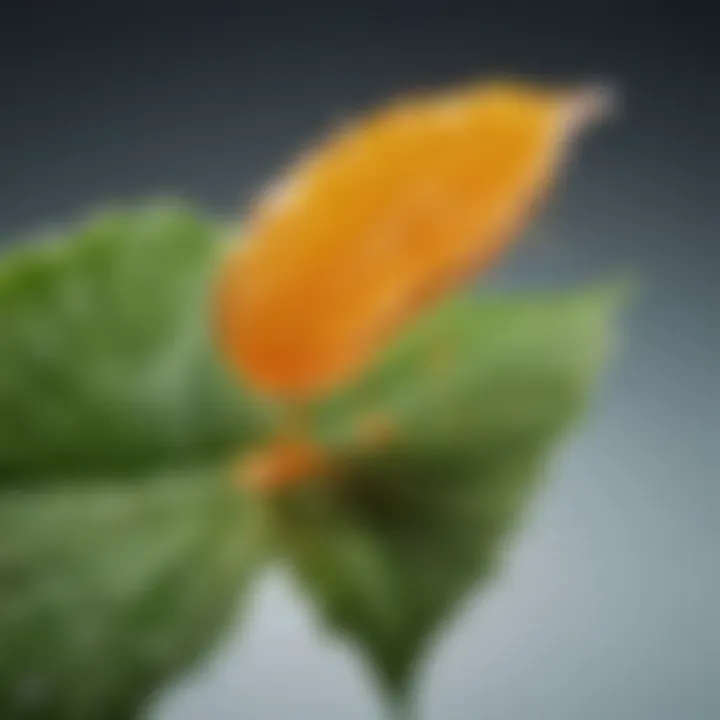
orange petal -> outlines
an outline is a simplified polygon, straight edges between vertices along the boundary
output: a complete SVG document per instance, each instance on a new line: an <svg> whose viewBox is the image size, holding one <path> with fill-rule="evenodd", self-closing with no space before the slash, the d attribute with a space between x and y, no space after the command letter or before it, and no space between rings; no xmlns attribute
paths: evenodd
<svg viewBox="0 0 720 720"><path fill-rule="evenodd" d="M340 132L290 170L278 186L261 198L249 221L242 242L228 257L218 283L217 314L219 340L232 363L254 388L283 399L301 399L327 392L362 370L395 329L468 274L485 268L507 245L557 171L571 137L607 110L607 92L593 88L576 90L541 88L520 84L488 83L399 102Z"/></svg>

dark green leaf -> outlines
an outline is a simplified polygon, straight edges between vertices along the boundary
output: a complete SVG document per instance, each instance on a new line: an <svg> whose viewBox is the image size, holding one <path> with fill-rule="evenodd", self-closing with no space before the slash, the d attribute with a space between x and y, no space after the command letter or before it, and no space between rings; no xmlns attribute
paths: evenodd
<svg viewBox="0 0 720 720"><path fill-rule="evenodd" d="M611 318L618 299L617 288L604 288L577 295L500 300L468 299L454 301L417 325L358 386L316 411L318 433L337 449L337 476L275 501L283 557L287 557L326 624L361 647L390 695L407 699L418 663L439 627L447 623L479 582L490 577L507 532L516 523L548 455L548 449L580 411L606 354ZM359 452L352 438L360 418L380 417L390 430L388 438Z"/></svg>

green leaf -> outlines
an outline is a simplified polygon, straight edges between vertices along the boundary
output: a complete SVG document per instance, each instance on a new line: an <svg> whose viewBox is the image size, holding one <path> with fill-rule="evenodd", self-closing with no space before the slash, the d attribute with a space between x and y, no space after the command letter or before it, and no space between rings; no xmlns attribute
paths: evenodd
<svg viewBox="0 0 720 720"><path fill-rule="evenodd" d="M258 562L259 528L251 507L231 487L218 482L217 472L193 469L184 474L175 471L86 483L61 485L38 492L12 492L0 502L0 640L0 711L2 718L133 718L156 689L184 670L206 650L232 616Z"/></svg>
<svg viewBox="0 0 720 720"><path fill-rule="evenodd" d="M210 337L209 282L222 249L215 226L180 206L164 206L129 212L107 212L96 217L75 232L9 255L0 265L0 485L19 483L25 487L68 468L75 477L149 465L185 465L227 453L239 438L249 441L263 432L268 419L238 391L235 381L220 371Z"/></svg>
<svg viewBox="0 0 720 720"><path fill-rule="evenodd" d="M134 715L155 689L188 667L232 615L261 557L261 528L255 508L233 485L226 469L228 458L267 431L267 415L240 393L218 365L208 335L208 284L221 247L214 224L177 205L127 212L107 212L70 234L13 251L0 264L0 718L126 718Z"/></svg>
<svg viewBox="0 0 720 720"><path fill-rule="evenodd" d="M457 299L420 320L354 386L312 409L313 436L327 447L335 473L263 501L234 486L229 468L236 455L271 435L276 422L269 408L245 395L219 364L211 340L208 290L222 247L216 226L179 205L101 214L73 233L11 253L0 263L0 718L121 719L136 716L154 692L186 670L213 643L267 556L268 543L293 569L326 624L362 648L389 696L406 701L429 644L497 564L504 537L518 520L554 444L580 412L603 360L618 292L613 287L557 297ZM373 439L364 432L374 419L390 432Z"/></svg>
<svg viewBox="0 0 720 720"><path fill-rule="evenodd" d="M612 316L619 300L618 288L610 287L572 295L498 299L459 299L417 324L357 386L316 410L317 433L335 447L337 475L274 501L280 553L289 563L326 625L361 648L389 696L402 703L409 700L419 663L440 628L447 624L480 582L491 578L509 531L518 521L548 457L548 451L581 411L607 351ZM359 418L375 415L390 424L389 440L359 450L352 437Z"/></svg>

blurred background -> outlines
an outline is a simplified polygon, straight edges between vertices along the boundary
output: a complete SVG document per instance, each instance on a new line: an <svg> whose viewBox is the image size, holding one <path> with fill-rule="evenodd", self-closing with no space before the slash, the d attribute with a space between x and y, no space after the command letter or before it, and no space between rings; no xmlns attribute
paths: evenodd
<svg viewBox="0 0 720 720"><path fill-rule="evenodd" d="M185 195L226 216L241 215L251 196L300 150L334 124L399 92L495 73L554 79L616 81L625 101L621 118L585 142L548 211L488 282L506 287L569 284L632 270L644 286L627 318L624 343L589 419L557 458L555 471L523 527L499 582L479 596L450 632L427 668L422 695L423 717L453 720L713 720L720 717L720 574L716 555L720 537L720 322L720 242L720 50L711 3L618 2L342 1L267 0L263 2L87 3L27 0L4 7L0 20L0 243L6 244L44 225L72 219L98 205L162 195ZM307 610L279 575L264 582L247 633L236 632L198 673L162 697L152 711L157 720L367 719L377 716L377 704L353 655L340 646L318 642Z"/></svg>

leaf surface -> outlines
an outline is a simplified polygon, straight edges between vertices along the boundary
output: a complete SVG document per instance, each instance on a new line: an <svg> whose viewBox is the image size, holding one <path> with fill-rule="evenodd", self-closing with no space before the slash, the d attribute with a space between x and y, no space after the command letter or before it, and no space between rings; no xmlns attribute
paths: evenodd
<svg viewBox="0 0 720 720"><path fill-rule="evenodd" d="M216 360L208 337L207 298L209 282L220 248L215 225L179 205L101 214L70 235L13 251L0 262L0 716L4 718L127 718L136 714L154 689L184 670L217 635L243 595L261 555L259 522L251 504L230 482L227 459L264 431L264 415L229 380Z"/></svg>
<svg viewBox="0 0 720 720"><path fill-rule="evenodd" d="M607 352L619 291L613 286L573 294L499 299L469 298L452 301L414 327L356 387L317 410L318 432L338 448L337 477L324 479L277 503L283 551L325 623L361 648L389 695L406 699L428 645L482 581L492 577L509 531L517 524L548 459L552 447L582 411ZM363 417L373 419L383 430L358 453L357 428Z"/></svg>

